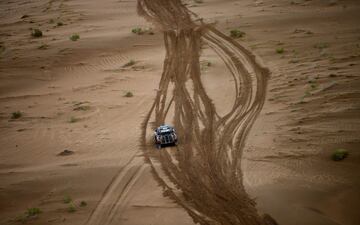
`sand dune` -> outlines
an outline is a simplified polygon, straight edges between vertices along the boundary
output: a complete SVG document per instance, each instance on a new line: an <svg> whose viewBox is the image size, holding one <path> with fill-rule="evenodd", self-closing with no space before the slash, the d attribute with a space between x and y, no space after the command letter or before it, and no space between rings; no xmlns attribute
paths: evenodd
<svg viewBox="0 0 360 225"><path fill-rule="evenodd" d="M184 5L177 5L178 1L138 1L52 0L0 1L0 224L134 224L260 224L273 218L278 224L341 224L352 225L359 224L359 153L360 127L359 86L360 52L359 3L354 0L324 1L249 1L223 0L183 1ZM152 128L164 122L174 124L179 132L179 147L157 150L152 144ZM348 158L338 162L331 161L331 155L338 147L349 151ZM38 208L43 212L31 217L26 214L28 208ZM230 37L230 29L244 32L240 38ZM36 29L41 29L43 36L37 38L30 35ZM135 27L147 31L140 35L131 32ZM64 150L70 150L73 154L58 156ZM73 34L79 34L79 40L69 40ZM130 91L133 97L124 97ZM175 10L168 14L169 7Z"/></svg>

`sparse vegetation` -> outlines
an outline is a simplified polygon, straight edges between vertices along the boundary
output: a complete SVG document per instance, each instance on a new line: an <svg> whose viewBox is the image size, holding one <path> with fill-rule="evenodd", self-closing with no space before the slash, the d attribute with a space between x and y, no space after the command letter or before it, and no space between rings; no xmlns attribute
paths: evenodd
<svg viewBox="0 0 360 225"><path fill-rule="evenodd" d="M313 89L317 88L317 84L314 83L310 85L312 89Z"/></svg>
<svg viewBox="0 0 360 225"><path fill-rule="evenodd" d="M63 202L63 203L67 204L72 202L72 198L68 195L66 195L65 197L64 195Z"/></svg>
<svg viewBox="0 0 360 225"><path fill-rule="evenodd" d="M41 213L43 212L38 208L28 208L26 212L23 214L16 217L15 220L17 222L23 223L23 224L27 222L28 220L33 218L37 218L37 216Z"/></svg>
<svg viewBox="0 0 360 225"><path fill-rule="evenodd" d="M194 0L194 2L199 4L203 3L203 0Z"/></svg>
<svg viewBox="0 0 360 225"><path fill-rule="evenodd" d="M140 35L144 34L144 32L142 28L136 27L138 28L134 28L132 29L132 33Z"/></svg>
<svg viewBox="0 0 360 225"><path fill-rule="evenodd" d="M284 53L284 48L280 47L281 48L276 48L276 53L280 54Z"/></svg>
<svg viewBox="0 0 360 225"><path fill-rule="evenodd" d="M70 40L75 41L77 41L79 38L80 40L80 38L79 34L74 34L70 36Z"/></svg>
<svg viewBox="0 0 360 225"><path fill-rule="evenodd" d="M90 110L91 107L87 105L81 105L76 107L72 110L77 111L85 111Z"/></svg>
<svg viewBox="0 0 360 225"><path fill-rule="evenodd" d="M51 24L53 24L55 22L54 19L50 19L49 22Z"/></svg>
<svg viewBox="0 0 360 225"><path fill-rule="evenodd" d="M31 33L31 36L37 38L44 36L43 35L42 31L39 29L33 29Z"/></svg>
<svg viewBox="0 0 360 225"><path fill-rule="evenodd" d="M347 150L343 149L337 149L332 155L332 157L331 155L332 160L336 161L340 161L346 158L348 155L349 154Z"/></svg>
<svg viewBox="0 0 360 225"><path fill-rule="evenodd" d="M74 204L72 203L70 203L67 209L68 212L72 213L76 211L76 208Z"/></svg>
<svg viewBox="0 0 360 225"><path fill-rule="evenodd" d="M86 207L87 206L87 202L85 201L81 201L80 203L80 207Z"/></svg>
<svg viewBox="0 0 360 225"><path fill-rule="evenodd" d="M152 29L153 28L143 28L145 29L138 27L134 28L131 30L132 33L140 35L146 34L153 35L154 33Z"/></svg>
<svg viewBox="0 0 360 225"><path fill-rule="evenodd" d="M43 44L39 46L38 49L41 50L45 50L49 48L49 45L45 44Z"/></svg>
<svg viewBox="0 0 360 225"><path fill-rule="evenodd" d="M123 67L128 67L132 66L136 63L134 59L133 61L131 58L131 60L123 65Z"/></svg>
<svg viewBox="0 0 360 225"><path fill-rule="evenodd" d="M11 119L17 119L21 117L22 117L22 112L18 111L14 112L12 112L11 117Z"/></svg>
<svg viewBox="0 0 360 225"><path fill-rule="evenodd" d="M314 47L315 48L322 50L322 49L330 47L329 46L329 44L327 43L317 43L319 44L315 44Z"/></svg>
<svg viewBox="0 0 360 225"><path fill-rule="evenodd" d="M42 212L39 208L28 208L26 213L27 217L32 217L36 216Z"/></svg>
<svg viewBox="0 0 360 225"><path fill-rule="evenodd" d="M131 91L127 91L124 96L125 97L133 97L134 96L132 92Z"/></svg>
<svg viewBox="0 0 360 225"><path fill-rule="evenodd" d="M245 34L245 32L241 31L238 29L232 29L234 30L230 30L230 36L233 38L239 38L244 36Z"/></svg>
<svg viewBox="0 0 360 225"><path fill-rule="evenodd" d="M65 25L61 22L57 22L57 26L62 26Z"/></svg>
<svg viewBox="0 0 360 225"><path fill-rule="evenodd" d="M74 123L79 121L80 119L75 117L71 117L69 120L69 123Z"/></svg>

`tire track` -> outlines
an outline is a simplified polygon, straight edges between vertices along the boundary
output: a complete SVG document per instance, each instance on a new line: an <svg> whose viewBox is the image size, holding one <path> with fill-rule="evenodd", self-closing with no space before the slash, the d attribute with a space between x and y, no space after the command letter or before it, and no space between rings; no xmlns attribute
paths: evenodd
<svg viewBox="0 0 360 225"><path fill-rule="evenodd" d="M196 223L205 224L275 224L269 215L261 216L255 206L255 201L248 196L243 185L243 177L241 169L241 160L243 149L248 132L264 104L267 80L269 71L260 65L252 53L232 39L226 36L211 26L202 22L182 4L180 0L138 0L138 13L146 19L163 29L166 55L163 72L155 100L142 125L143 132L141 141L146 160L150 165L156 179L166 190L166 194L176 201L191 215ZM234 78L234 85L236 96L232 109L224 116L219 116L201 81L200 65L199 60L202 44L207 44L221 57ZM177 153L173 154L169 151L161 151L155 154L146 142L147 131L161 124L171 117L173 121L183 144L179 145ZM161 162L161 170L154 165L156 161ZM175 110L173 115L168 114L170 106Z"/></svg>
<svg viewBox="0 0 360 225"><path fill-rule="evenodd" d="M127 196L130 191L143 172L146 167L143 163L143 159L139 155L135 154L124 167L120 169L120 170L107 187L104 192L99 202L93 211L88 219L85 224L90 225L109 225L116 221L121 215L117 213L123 209L127 202Z"/></svg>

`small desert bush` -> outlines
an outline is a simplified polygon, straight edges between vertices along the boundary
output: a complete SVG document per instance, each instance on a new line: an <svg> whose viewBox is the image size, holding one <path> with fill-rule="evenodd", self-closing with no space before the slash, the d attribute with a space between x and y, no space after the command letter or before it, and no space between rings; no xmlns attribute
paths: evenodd
<svg viewBox="0 0 360 225"><path fill-rule="evenodd" d="M81 201L80 203L80 207L84 207L87 206L87 202L85 201Z"/></svg>
<svg viewBox="0 0 360 225"><path fill-rule="evenodd" d="M329 44L327 43L317 43L319 44L315 44L314 47L314 48L321 49L319 50L326 48L330 47L329 46Z"/></svg>
<svg viewBox="0 0 360 225"><path fill-rule="evenodd" d="M16 217L15 220L16 221L24 224L25 223L29 220L27 219L35 218L41 213L43 212L38 208L28 208L26 212L23 214Z"/></svg>
<svg viewBox="0 0 360 225"><path fill-rule="evenodd" d="M312 89L313 89L317 88L317 84L315 83L313 83L310 85Z"/></svg>
<svg viewBox="0 0 360 225"><path fill-rule="evenodd" d="M203 3L203 0L194 0L194 2L199 4Z"/></svg>
<svg viewBox="0 0 360 225"><path fill-rule="evenodd" d="M284 53L284 48L277 48L276 51L276 53L280 54Z"/></svg>
<svg viewBox="0 0 360 225"><path fill-rule="evenodd" d="M22 117L22 112L18 111L14 112L12 112L11 117L13 119L17 119L21 117Z"/></svg>
<svg viewBox="0 0 360 225"><path fill-rule="evenodd" d="M65 197L64 195L63 202L63 203L67 204L72 202L72 198L70 196L66 195Z"/></svg>
<svg viewBox="0 0 360 225"><path fill-rule="evenodd" d="M336 161L340 161L346 158L348 155L349 154L347 150L343 149L337 149L332 155L332 157L331 155L332 160Z"/></svg>
<svg viewBox="0 0 360 225"><path fill-rule="evenodd" d="M80 40L80 38L79 34L74 34L70 36L70 40L75 41L77 41L79 38Z"/></svg>
<svg viewBox="0 0 360 225"><path fill-rule="evenodd" d="M124 64L123 67L128 67L132 66L136 63L135 60L130 60L130 61Z"/></svg>
<svg viewBox="0 0 360 225"><path fill-rule="evenodd" d="M28 208L26 213L27 217L32 217L37 215L41 213L42 211L38 208Z"/></svg>
<svg viewBox="0 0 360 225"><path fill-rule="evenodd" d="M80 119L75 117L71 117L69 120L69 123L74 123L79 121Z"/></svg>
<svg viewBox="0 0 360 225"><path fill-rule="evenodd" d="M144 30L142 28L138 27L137 28L133 28L132 31L132 33L137 34L139 35L144 34Z"/></svg>
<svg viewBox="0 0 360 225"><path fill-rule="evenodd" d="M129 91L125 93L124 97L133 97L134 96L132 92Z"/></svg>
<svg viewBox="0 0 360 225"><path fill-rule="evenodd" d="M36 38L44 36L43 35L43 34L41 30L37 29L33 29L31 33L31 36Z"/></svg>
<svg viewBox="0 0 360 225"><path fill-rule="evenodd" d="M234 30L230 30L230 36L233 38L239 38L244 36L245 34L245 32L241 31L238 29L232 29Z"/></svg>
<svg viewBox="0 0 360 225"><path fill-rule="evenodd" d="M145 29L138 27L137 28L133 28L131 32L135 34L142 35L142 34L146 34L153 35L154 33L152 29L153 28L143 28Z"/></svg>
<svg viewBox="0 0 360 225"><path fill-rule="evenodd" d="M72 203L70 203L67 209L68 212L72 213L76 211L76 208L74 204Z"/></svg>
<svg viewBox="0 0 360 225"><path fill-rule="evenodd" d="M61 22L57 22L57 26L62 26L65 25Z"/></svg>

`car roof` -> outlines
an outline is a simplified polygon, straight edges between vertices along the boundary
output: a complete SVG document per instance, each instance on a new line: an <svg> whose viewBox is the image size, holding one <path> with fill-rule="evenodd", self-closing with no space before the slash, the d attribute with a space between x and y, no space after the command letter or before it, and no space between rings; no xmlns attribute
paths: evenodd
<svg viewBox="0 0 360 225"><path fill-rule="evenodd" d="M172 127L168 125L162 125L159 127L162 131L162 129L172 129Z"/></svg>

